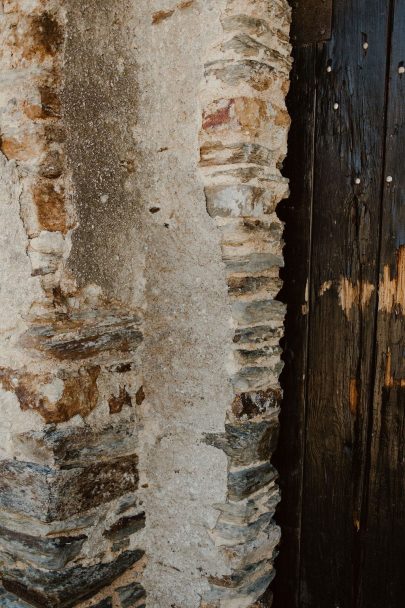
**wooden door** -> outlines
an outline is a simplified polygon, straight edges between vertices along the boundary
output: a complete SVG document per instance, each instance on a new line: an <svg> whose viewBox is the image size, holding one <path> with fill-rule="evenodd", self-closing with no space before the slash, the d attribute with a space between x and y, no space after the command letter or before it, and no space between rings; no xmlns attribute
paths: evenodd
<svg viewBox="0 0 405 608"><path fill-rule="evenodd" d="M286 366L282 378L285 395L281 418L280 446L276 458L282 493L279 521L283 531L274 590L274 608L403 608L405 604L405 128L405 0L303 0L295 4L293 15L294 65L289 103L292 123L285 173L291 180L291 198L280 206L280 216L286 221L285 284L281 297L289 305L284 346Z"/></svg>

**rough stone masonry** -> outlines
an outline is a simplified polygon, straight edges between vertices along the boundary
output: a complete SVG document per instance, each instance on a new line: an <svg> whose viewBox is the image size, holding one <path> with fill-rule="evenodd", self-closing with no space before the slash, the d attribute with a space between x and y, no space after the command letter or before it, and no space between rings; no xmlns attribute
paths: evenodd
<svg viewBox="0 0 405 608"><path fill-rule="evenodd" d="M250 608L272 605L267 589L274 575L273 556L280 537L272 518L278 499L276 473L270 462L278 433L280 350L284 310L278 299L283 227L274 210L289 188L280 171L286 148L289 119L285 106L291 64L289 38L290 9L287 0L60 0L3 0L0 4L0 336L0 521L1 607L92 608Z"/></svg>

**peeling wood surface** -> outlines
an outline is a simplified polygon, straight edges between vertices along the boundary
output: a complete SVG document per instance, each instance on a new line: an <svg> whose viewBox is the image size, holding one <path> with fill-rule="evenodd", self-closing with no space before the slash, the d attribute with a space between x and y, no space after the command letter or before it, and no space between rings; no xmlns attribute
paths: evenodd
<svg viewBox="0 0 405 608"><path fill-rule="evenodd" d="M277 564L278 574L274 587L274 608L324 608L328 606L344 608L402 608L405 594L403 549L405 545L405 359L404 355L405 263L405 213L402 151L405 147L404 122L404 77L400 69L405 59L405 5L398 1L337 0L334 4L333 29L329 42L297 45L289 104L292 123L286 174L291 180L292 199L284 204L286 224L286 279L283 295L288 304L285 345L284 400L281 411L280 443L276 465L281 474L282 502L278 518L283 530L283 542ZM304 292L307 278L309 282L308 302Z"/></svg>

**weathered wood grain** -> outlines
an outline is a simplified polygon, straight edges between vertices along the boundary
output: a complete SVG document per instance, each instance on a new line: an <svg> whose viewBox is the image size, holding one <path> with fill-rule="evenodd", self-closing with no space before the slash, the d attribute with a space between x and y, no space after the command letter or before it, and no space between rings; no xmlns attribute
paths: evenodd
<svg viewBox="0 0 405 608"><path fill-rule="evenodd" d="M363 608L398 608L404 605L405 591L404 565L405 527L405 361L404 353L405 343L405 178L403 164L403 151L405 147L405 76L400 68L405 64L405 4L397 0L393 4L393 28L389 60L387 122L383 192L379 298L379 307L376 340L376 370L370 448L370 467L369 490L365 500L365 522L362 532L362 548L361 581L357 606ZM391 175L392 182L385 181Z"/></svg>
<svg viewBox="0 0 405 608"><path fill-rule="evenodd" d="M300 595L302 608L323 608L327 605L352 606L358 575L359 533L366 458L370 390L373 378L372 359L375 328L376 286L380 215L380 198L383 166L386 51L390 8L384 1L340 0L334 7L334 27L331 40L319 48L317 70L317 93L314 178L313 233L310 291L310 319L303 498ZM357 404L353 404L353 379L356 383ZM365 49L365 38L369 46Z"/></svg>
<svg viewBox="0 0 405 608"><path fill-rule="evenodd" d="M288 303L285 344L284 401L282 406L280 442L275 464L280 472L283 501L279 513L283 536L274 589L274 606L299 608L403 606L404 589L400 573L403 560L399 547L404 546L403 529L404 518L402 482L404 361L403 357L404 253L403 177L398 176L403 143L403 47L404 17L399 3L338 0L334 4L333 28L330 42L296 47L289 109L293 120L285 175L291 179L292 198L281 208L281 218L287 222L283 299ZM387 88L387 52L394 23L387 129L386 134ZM308 298L303 299L308 278Z"/></svg>

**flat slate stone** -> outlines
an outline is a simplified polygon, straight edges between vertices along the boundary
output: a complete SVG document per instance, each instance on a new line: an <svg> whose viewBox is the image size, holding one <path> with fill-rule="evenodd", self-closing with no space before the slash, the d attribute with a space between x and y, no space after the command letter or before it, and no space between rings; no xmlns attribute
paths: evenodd
<svg viewBox="0 0 405 608"><path fill-rule="evenodd" d="M283 326L286 308L284 304L276 300L255 300L247 302L241 301L234 301L232 304L233 317L240 326L255 324L257 325L270 319L271 319L273 326L276 325Z"/></svg>
<svg viewBox="0 0 405 608"><path fill-rule="evenodd" d="M274 344L278 343L282 336L283 332L283 325L278 323L276 324L261 324L250 327L245 327L237 328L235 332L234 343L243 344L255 343L259 346L269 342Z"/></svg>
<svg viewBox="0 0 405 608"><path fill-rule="evenodd" d="M96 507L137 489L139 477L137 467L138 460L135 453L124 457L112 459L106 462L91 463L87 466L77 467L61 470L46 466L11 460L5 460L0 462L0 507L10 511L25 514L46 522L62 520Z"/></svg>
<svg viewBox="0 0 405 608"><path fill-rule="evenodd" d="M228 481L229 499L235 501L242 500L248 497L252 494L272 481L276 479L277 473L274 467L269 462L265 462L255 466L236 470L228 472Z"/></svg>
<svg viewBox="0 0 405 608"><path fill-rule="evenodd" d="M92 608L112 608L113 606L112 601L112 597L109 597L102 600L93 606L90 607Z"/></svg>
<svg viewBox="0 0 405 608"><path fill-rule="evenodd" d="M125 516L121 518L112 525L110 529L105 531L103 534L106 537L114 541L119 541L126 538L140 530L145 527L145 513L143 512L138 514L130 516Z"/></svg>
<svg viewBox="0 0 405 608"><path fill-rule="evenodd" d="M99 307L95 309L70 311L64 315L60 315L46 319L41 319L36 323L31 325L30 329L26 336L27 345L49 353L58 359L63 360L69 359L74 360L95 356L107 351L128 353L136 350L143 338L141 331L141 319L139 314L132 311L116 307L115 309L110 306L105 309Z"/></svg>
<svg viewBox="0 0 405 608"><path fill-rule="evenodd" d="M0 608L33 608L31 606L14 595L9 593L4 589L0 587Z"/></svg>
<svg viewBox="0 0 405 608"><path fill-rule="evenodd" d="M22 433L14 437L14 445L27 461L40 464L55 464L64 468L74 465L84 465L93 462L98 462L102 459L107 460L133 453L134 436L133 431L127 424L118 423L112 424L100 429L94 429L87 427L73 427L62 429L50 424L45 430Z"/></svg>
<svg viewBox="0 0 405 608"><path fill-rule="evenodd" d="M250 216L257 217L274 211L275 205L274 197L269 189L262 187L253 186L244 184L237 184L235 185L205 186L205 192L208 212L211 217L233 217Z"/></svg>
<svg viewBox="0 0 405 608"><path fill-rule="evenodd" d="M247 421L242 421L237 424L225 424L225 433L221 434L208 434L204 437L207 443L223 450L231 460L232 465L237 466L245 466L260 461L270 460L271 455L277 446L278 430L278 417L274 416L271 420Z"/></svg>
<svg viewBox="0 0 405 608"><path fill-rule="evenodd" d="M232 405L232 413L238 418L246 418L250 419L267 412L273 411L278 414L280 406L282 395L280 388L269 388L263 391L244 392L236 396Z"/></svg>
<svg viewBox="0 0 405 608"><path fill-rule="evenodd" d="M122 608L132 608L138 605L138 601L146 596L146 592L140 584L135 582L130 584L126 586L121 587L116 590L118 592L122 606Z"/></svg>
<svg viewBox="0 0 405 608"><path fill-rule="evenodd" d="M50 571L40 570L29 567L25 570L4 566L2 574L4 588L32 605L41 608L72 608L82 601L90 598L98 592L101 588L110 584L127 570L145 554L143 550L134 550L123 553L112 562L98 564L88 567L77 566L60 571Z"/></svg>
<svg viewBox="0 0 405 608"><path fill-rule="evenodd" d="M16 558L23 562L52 570L57 570L64 567L73 559L78 556L85 541L88 536L82 535L71 537L66 536L47 538L43 538L14 531L7 529L0 525L0 557L3 552Z"/></svg>

